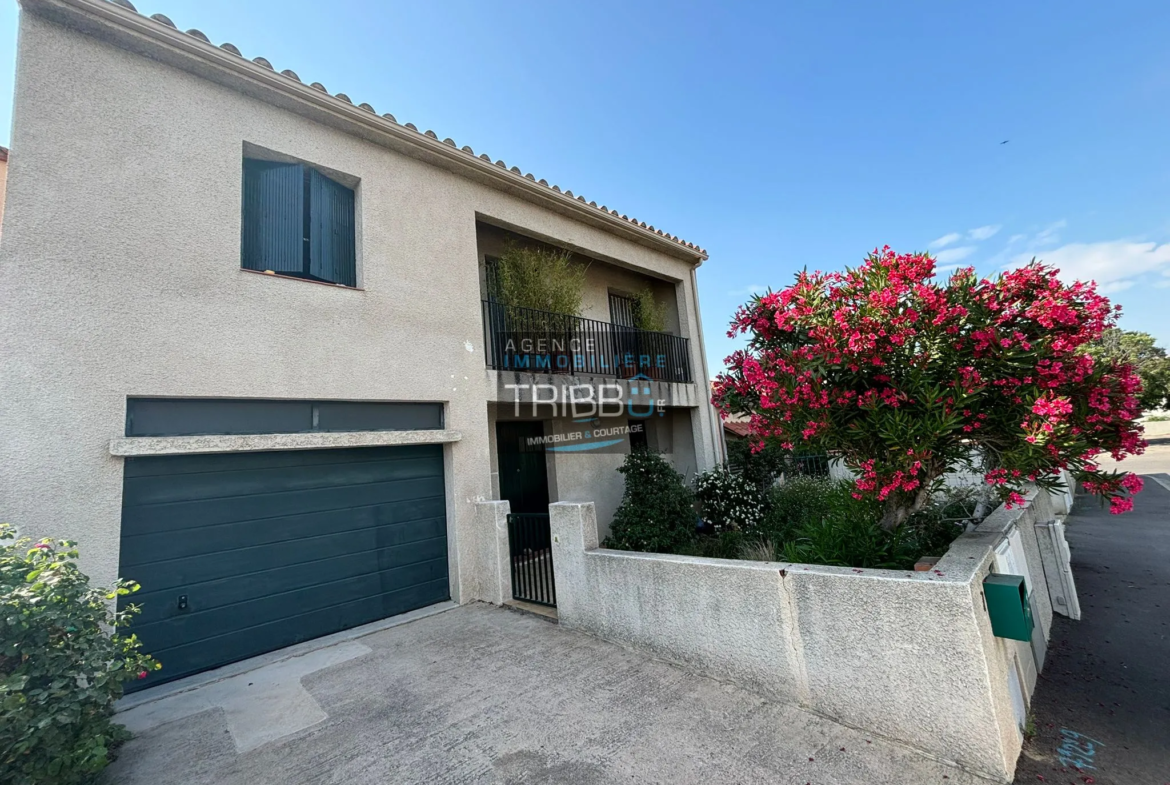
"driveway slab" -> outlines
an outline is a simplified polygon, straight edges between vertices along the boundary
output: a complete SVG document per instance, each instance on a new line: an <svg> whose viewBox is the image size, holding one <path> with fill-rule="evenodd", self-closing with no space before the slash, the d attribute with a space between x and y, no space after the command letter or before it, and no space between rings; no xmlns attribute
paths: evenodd
<svg viewBox="0 0 1170 785"><path fill-rule="evenodd" d="M797 708L771 702L751 693L517 611L476 604L454 609L136 707L119 716L137 733L107 772L107 782L129 785L222 785L412 783L838 783L842 785L937 783L972 785L988 781Z"/></svg>

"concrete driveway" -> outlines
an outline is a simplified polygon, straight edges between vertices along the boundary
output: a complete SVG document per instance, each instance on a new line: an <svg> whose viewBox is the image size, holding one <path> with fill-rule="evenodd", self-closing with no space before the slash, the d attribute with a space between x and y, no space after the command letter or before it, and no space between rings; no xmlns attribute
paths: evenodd
<svg viewBox="0 0 1170 785"><path fill-rule="evenodd" d="M460 607L274 663L135 707L119 716L136 734L107 773L107 782L129 785L199 784L292 785L299 783L835 783L854 785L937 783L972 785L986 781L900 747L789 706L772 703L742 689L707 678L517 611L478 604Z"/></svg>

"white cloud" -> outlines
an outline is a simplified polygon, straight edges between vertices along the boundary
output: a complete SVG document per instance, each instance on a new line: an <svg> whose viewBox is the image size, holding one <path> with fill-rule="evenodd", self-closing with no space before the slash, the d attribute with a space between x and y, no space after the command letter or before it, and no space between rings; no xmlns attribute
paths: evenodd
<svg viewBox="0 0 1170 785"><path fill-rule="evenodd" d="M1069 282L1075 280L1096 281L1102 293L1118 292L1133 286L1137 277L1154 271L1170 276L1170 243L1138 242L1118 240L1093 243L1072 243L1039 253L1037 257L1047 264L1059 269L1061 279ZM1013 256L1011 267L1025 264L1032 259L1032 252Z"/></svg>
<svg viewBox="0 0 1170 785"><path fill-rule="evenodd" d="M1036 234L1032 241L1033 246L1042 246L1058 243L1060 238L1059 231L1067 226L1067 221L1062 219L1051 224Z"/></svg>
<svg viewBox="0 0 1170 785"><path fill-rule="evenodd" d="M975 246L958 246L956 247L947 249L933 255L936 261L944 265L957 262L969 256L977 250Z"/></svg>
<svg viewBox="0 0 1170 785"><path fill-rule="evenodd" d="M1098 293L1107 295L1114 294L1131 288L1136 282L1132 280L1125 280L1121 281L1115 281L1103 284L1098 286Z"/></svg>
<svg viewBox="0 0 1170 785"><path fill-rule="evenodd" d="M760 284L750 284L748 286L729 291L728 295L735 297L742 297L765 292L768 288L767 286Z"/></svg>
<svg viewBox="0 0 1170 785"><path fill-rule="evenodd" d="M928 248L941 248L947 245L949 245L961 239L962 235L959 233L949 233L935 240L928 244Z"/></svg>
<svg viewBox="0 0 1170 785"><path fill-rule="evenodd" d="M988 225L972 229L968 231L968 238L973 241L981 241L989 239L1000 231L1002 225Z"/></svg>

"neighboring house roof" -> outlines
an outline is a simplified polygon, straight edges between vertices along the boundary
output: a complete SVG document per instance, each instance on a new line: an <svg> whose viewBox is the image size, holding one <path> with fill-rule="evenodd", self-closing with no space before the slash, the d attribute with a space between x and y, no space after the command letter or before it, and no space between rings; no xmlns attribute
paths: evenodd
<svg viewBox="0 0 1170 785"><path fill-rule="evenodd" d="M280 78L266 80L268 85L303 100L307 91L298 75L290 70L277 71L269 61L262 57L246 60L238 48L227 42L216 47L199 29L190 29L182 34L170 19L161 13L146 17L138 13L129 0L19 0L24 8L38 11L51 18L75 18L78 12L88 17L80 28L92 30L95 16L102 22L119 25L131 40L119 41L125 48L141 52L144 36L176 47L176 34L195 46L183 46L184 54L196 54L214 66L228 65L221 53L229 52L253 79L259 76L258 71L264 69ZM452 160L462 157L461 163L478 167L480 175L487 167L498 168L494 182L511 190L540 191L561 209L570 208L580 214L591 214L612 228L625 225L643 240L652 240L656 245L669 244L700 262L708 257L704 249L638 220L554 185L514 166L510 167L502 160L494 161L484 153L478 155L468 146L459 147L452 138L441 139L431 129L421 133L412 123L401 124L390 114L378 115L369 103L360 103L355 107L368 115L365 120L392 132L400 140L408 140L417 147L422 145L428 157L438 153ZM354 109L353 101L342 92L331 96L322 84L313 81L308 87L324 96L333 111L343 108ZM410 140L404 129L415 138Z"/></svg>
<svg viewBox="0 0 1170 785"><path fill-rule="evenodd" d="M727 432L739 437L746 438L750 437L752 434L750 422L746 420L733 420L729 419L723 421L723 427Z"/></svg>
<svg viewBox="0 0 1170 785"><path fill-rule="evenodd" d="M7 162L9 154L9 149L0 145L0 162Z"/></svg>

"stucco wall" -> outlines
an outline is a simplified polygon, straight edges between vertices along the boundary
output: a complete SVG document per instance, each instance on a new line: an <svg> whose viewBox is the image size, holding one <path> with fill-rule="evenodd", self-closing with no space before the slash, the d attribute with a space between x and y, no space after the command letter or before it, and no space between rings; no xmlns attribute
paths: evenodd
<svg viewBox="0 0 1170 785"><path fill-rule="evenodd" d="M7 179L7 170L8 166L7 157L0 161L0 233L2 233L3 216L4 214Z"/></svg>
<svg viewBox="0 0 1170 785"><path fill-rule="evenodd" d="M1029 645L993 636L982 594L982 582L992 567L995 547L1016 529L1026 536L1045 514L1035 492L1026 507L1010 511L1000 508L975 531L961 536L931 572L864 570L772 562L749 562L615 551L599 548L595 515L590 504L555 504L550 507L560 624L640 648L757 690L773 698L803 705L847 724L893 739L992 778L1009 781L1023 740L1013 708L1009 674L1031 651ZM1026 561L1037 595L1048 593L1037 558L1029 550Z"/></svg>
<svg viewBox="0 0 1170 785"><path fill-rule="evenodd" d="M177 396L444 401L447 428L462 432L462 441L445 447L453 597L460 600L496 596L493 533L477 522L474 502L492 494L476 222L482 216L672 280L687 281L690 263L429 164L48 21L26 10L21 16L14 110L13 148L0 265L0 433L0 512L28 533L80 540L85 568L99 583L117 576L123 461L108 454L109 441L123 434L126 396ZM241 165L245 143L358 177L359 291L256 274L240 270ZM680 327L698 358L697 321L682 313ZM693 287L685 286L684 301L697 314Z"/></svg>

